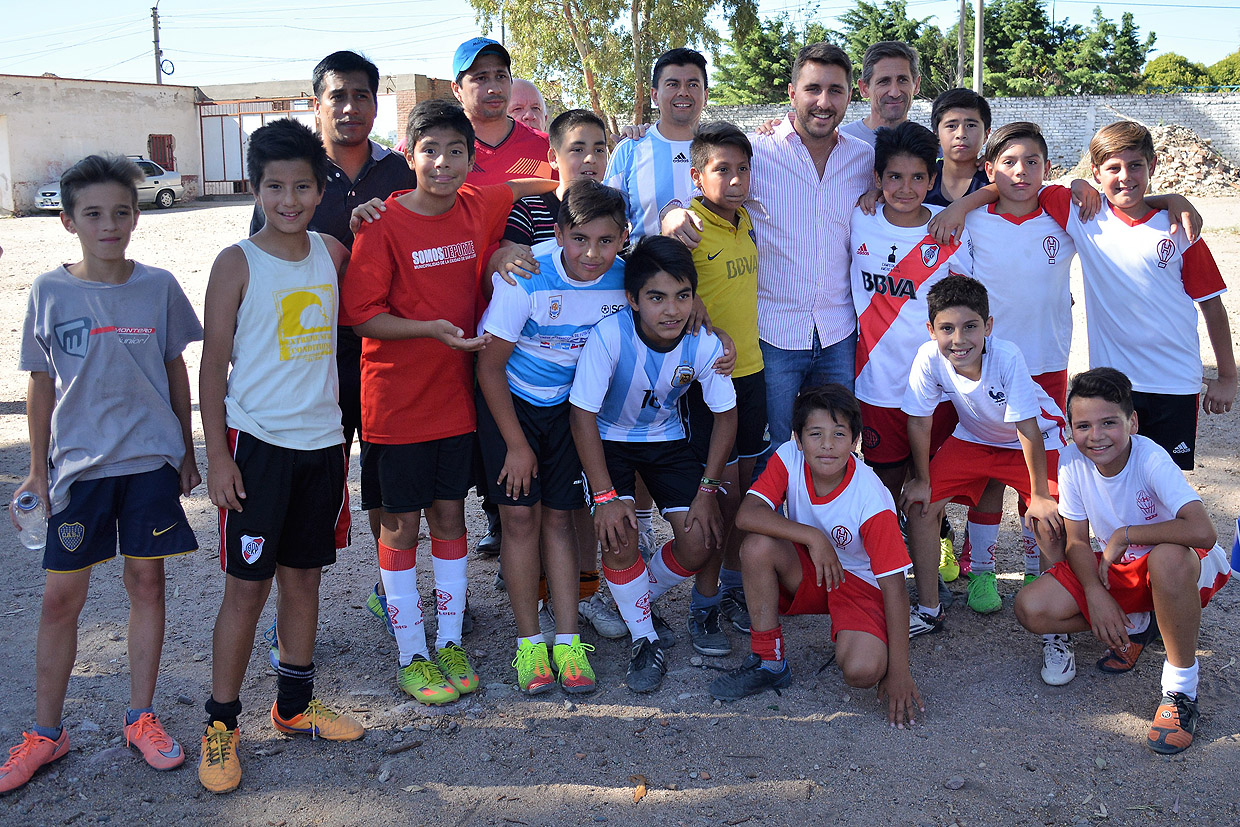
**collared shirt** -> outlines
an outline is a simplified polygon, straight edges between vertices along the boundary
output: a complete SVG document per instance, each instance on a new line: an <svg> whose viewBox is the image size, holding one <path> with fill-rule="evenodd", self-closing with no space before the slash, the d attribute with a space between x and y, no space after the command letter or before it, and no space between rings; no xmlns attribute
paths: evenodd
<svg viewBox="0 0 1240 827"><path fill-rule="evenodd" d="M845 339L857 329L850 287L850 218L858 198L873 186L874 150L862 141L840 133L820 179L815 163L787 117L769 136L749 135L754 151L751 195L765 210L751 210L758 247L758 322L760 339L783 350L811 350L815 330L823 347Z"/></svg>
<svg viewBox="0 0 1240 827"><path fill-rule="evenodd" d="M346 173L334 162L330 162L324 195L307 229L333 236L348 248L352 249L353 235L349 230L349 219L354 208L374 198L385 200L393 193L416 187L416 177L404 156L372 141L370 142L371 154L355 182L351 181ZM265 219L260 205L256 202L250 228L251 237L264 227Z"/></svg>

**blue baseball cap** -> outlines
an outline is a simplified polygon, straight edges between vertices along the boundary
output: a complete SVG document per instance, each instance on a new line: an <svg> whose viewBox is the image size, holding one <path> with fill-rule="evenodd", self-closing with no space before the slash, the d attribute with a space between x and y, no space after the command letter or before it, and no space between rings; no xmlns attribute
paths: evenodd
<svg viewBox="0 0 1240 827"><path fill-rule="evenodd" d="M453 78L458 81L463 73L469 69L480 55L488 53L499 55L511 68L511 58L509 53L503 45L491 39L478 37L461 44L456 50L453 61Z"/></svg>

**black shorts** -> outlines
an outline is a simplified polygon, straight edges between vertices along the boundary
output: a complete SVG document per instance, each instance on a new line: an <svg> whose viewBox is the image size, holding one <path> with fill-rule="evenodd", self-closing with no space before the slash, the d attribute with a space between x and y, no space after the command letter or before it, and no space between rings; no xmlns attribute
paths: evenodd
<svg viewBox="0 0 1240 827"><path fill-rule="evenodd" d="M618 495L631 499L635 496L635 475L640 474L661 514L688 510L697 493L702 474L702 466L694 456L687 440L658 442L625 442L603 441L606 466L613 485Z"/></svg>
<svg viewBox="0 0 1240 827"><path fill-rule="evenodd" d="M247 495L241 512L219 509L221 567L228 574L249 582L273 578L277 565L300 569L319 568L336 563L336 550L348 544L350 523L347 482L347 463L342 444L314 450L298 450L271 445L247 433L229 429L229 440Z"/></svg>
<svg viewBox="0 0 1240 827"><path fill-rule="evenodd" d="M729 455L727 464L731 465L739 458L757 458L770 448L770 440L766 409L766 388L764 371L732 380L737 395L737 430L736 439ZM706 463L713 426L714 415L702 398L700 385L694 382L682 398L684 407L682 411L690 445L695 457L703 467Z"/></svg>
<svg viewBox="0 0 1240 827"><path fill-rule="evenodd" d="M342 326L337 328L337 344L336 357L339 380L339 403L346 447L352 445L355 435L360 439L361 433L361 369L360 365L362 344L361 338L349 327Z"/></svg>
<svg viewBox="0 0 1240 827"><path fill-rule="evenodd" d="M160 468L142 473L75 481L70 485L68 505L49 519L43 566L49 572L71 572L83 570L115 556L119 539L121 556L138 559L158 559L197 551L198 544L180 503L180 484L177 470L166 464Z"/></svg>
<svg viewBox="0 0 1240 827"><path fill-rule="evenodd" d="M423 442L406 444L379 444L362 441L363 474L369 468L378 478L382 495L381 508L390 513L405 513L424 510L437 500L453 501L464 500L471 485L475 433L470 433Z"/></svg>
<svg viewBox="0 0 1240 827"><path fill-rule="evenodd" d="M537 406L513 394L513 405L523 432L537 459L539 475L531 481L530 491L524 496L514 499L507 496L504 486L497 482L507 456L507 445L480 391L476 399L478 433L490 500L500 506L532 506L538 503L555 510L572 511L586 506L581 466L571 434L569 415L570 406L567 400L552 406Z"/></svg>
<svg viewBox="0 0 1240 827"><path fill-rule="evenodd" d="M1135 410L1138 416L1138 432L1164 448L1171 456L1176 465L1183 470L1194 469L1196 428L1199 405L1199 395L1184 395L1152 393L1133 391L1132 396Z"/></svg>

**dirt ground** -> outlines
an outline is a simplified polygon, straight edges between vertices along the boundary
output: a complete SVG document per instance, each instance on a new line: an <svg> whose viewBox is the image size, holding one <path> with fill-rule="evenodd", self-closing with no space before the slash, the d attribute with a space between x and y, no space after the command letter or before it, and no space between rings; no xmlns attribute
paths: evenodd
<svg viewBox="0 0 1240 827"><path fill-rule="evenodd" d="M445 709L427 709L402 694L395 684L395 645L363 605L377 574L373 541L361 533L324 577L316 691L328 704L351 712L369 728L364 740L340 745L277 735L266 716L276 687L260 638L242 694L242 788L223 798L204 792L194 777L210 676L210 634L222 592L211 507L203 484L185 503L203 551L168 563L168 633L155 705L168 729L187 748L186 766L159 776L124 747L120 725L127 698L126 599L117 563L100 566L81 623L79 651L63 717L74 746L70 755L0 802L0 821L6 824L203 823L222 825L381 824L650 824L1136 825L1240 823L1240 585L1223 589L1205 612L1200 646L1202 719L1193 748L1174 759L1152 755L1142 743L1158 697L1163 651L1158 644L1129 675L1105 677L1092 666L1103 648L1087 634L1078 636L1078 678L1061 689L1042 684L1038 641L1019 627L1010 608L1022 571L1011 498L1000 541L1002 612L982 618L957 602L944 633L912 642L912 669L928 708L915 729L891 730L871 691L850 690L832 665L827 618L791 618L784 625L795 680L790 688L720 707L706 692L710 680L749 651L746 638L734 634L731 658L695 658L684 640L670 652L670 670L660 692L642 697L623 686L627 647L588 635L601 689L570 702L560 693L529 701L512 688L513 625L506 597L492 588L496 560L470 555L471 599L478 626L465 641L484 688ZM28 468L23 375L15 369L27 290L34 275L78 256L78 246L53 215L0 221L0 325L11 332L0 340L0 494L8 497ZM2 531L0 554L6 581L0 588L0 744L13 745L34 716L34 646L43 580L39 555L23 550L13 533ZM130 256L174 271L200 313L210 264L218 250L246 233L248 204L189 205L142 215ZM1201 492L1225 547L1230 547L1239 506L1237 413L1201 419L1198 469L1188 477ZM1240 286L1240 198L1200 200L1209 241L1229 283ZM689 593L684 586L662 600L666 616L683 629ZM1073 371L1085 366L1083 319L1078 318ZM469 502L471 541L485 529L476 501ZM1240 328L1240 290L1223 297ZM196 397L198 345L186 353ZM646 795L635 804L636 775L646 778ZM198 455L206 475L201 429L197 430ZM1207 366L1214 362L1202 327ZM356 503L356 459L350 477Z"/></svg>

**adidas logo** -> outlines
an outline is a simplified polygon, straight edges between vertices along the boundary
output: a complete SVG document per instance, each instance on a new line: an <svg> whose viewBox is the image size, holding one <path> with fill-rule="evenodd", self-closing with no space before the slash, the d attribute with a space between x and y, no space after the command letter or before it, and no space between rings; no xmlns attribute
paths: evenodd
<svg viewBox="0 0 1240 827"><path fill-rule="evenodd" d="M1173 454L1185 454L1190 453L1191 449L1187 446L1185 442L1180 442L1172 451Z"/></svg>
<svg viewBox="0 0 1240 827"><path fill-rule="evenodd" d="M868 250L864 242L858 249L856 253L858 255L864 255L868 256L869 254Z"/></svg>
<svg viewBox="0 0 1240 827"><path fill-rule="evenodd" d="M682 152L678 152L675 157L672 159L674 163L689 163L689 158Z"/></svg>

